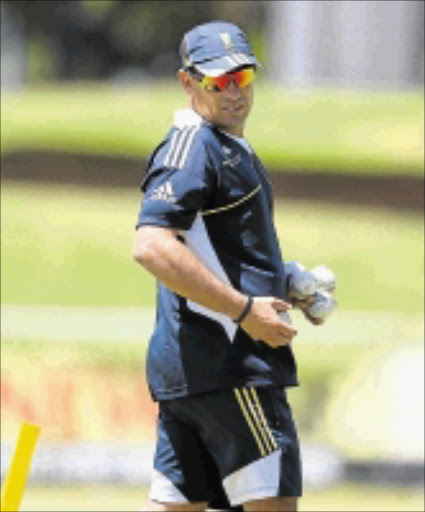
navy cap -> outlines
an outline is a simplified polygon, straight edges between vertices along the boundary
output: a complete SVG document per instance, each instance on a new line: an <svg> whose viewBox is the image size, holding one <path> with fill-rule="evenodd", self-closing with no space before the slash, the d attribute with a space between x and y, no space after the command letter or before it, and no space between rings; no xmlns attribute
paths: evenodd
<svg viewBox="0 0 425 512"><path fill-rule="evenodd" d="M184 69L193 67L204 75L213 76L218 76L229 72L241 66L260 66L252 51L251 46L245 33L237 26L231 23L219 21L215 21L196 26L184 35L183 39L180 46L180 54Z"/></svg>

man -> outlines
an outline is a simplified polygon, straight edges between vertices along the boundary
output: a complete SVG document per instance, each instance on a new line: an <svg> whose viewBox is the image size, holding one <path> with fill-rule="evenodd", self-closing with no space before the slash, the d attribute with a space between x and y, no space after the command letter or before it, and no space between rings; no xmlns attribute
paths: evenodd
<svg viewBox="0 0 425 512"><path fill-rule="evenodd" d="M144 195L138 219L133 258L158 279L157 318L149 346L147 370L152 397L159 402L158 436L148 510L204 510L209 506L243 506L245 510L296 510L297 497L301 495L301 472L298 439L285 393L285 387L297 385L296 367L290 345L297 333L285 312L290 308L283 262L272 219L272 191L265 169L244 137L244 128L253 103L253 81L259 65L243 32L235 25L223 22L212 22L196 27L184 35L180 50L183 66L179 73L179 80L189 97L191 108L176 112L174 126L151 155L141 187Z"/></svg>

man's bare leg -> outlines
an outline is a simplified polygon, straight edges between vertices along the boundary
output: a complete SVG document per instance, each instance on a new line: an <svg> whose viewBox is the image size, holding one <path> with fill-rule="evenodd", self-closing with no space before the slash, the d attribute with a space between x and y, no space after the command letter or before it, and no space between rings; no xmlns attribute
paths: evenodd
<svg viewBox="0 0 425 512"><path fill-rule="evenodd" d="M204 512L207 508L207 502L172 504L174 503L162 503L155 501L149 501L145 506L138 510L141 511L166 512Z"/></svg>
<svg viewBox="0 0 425 512"><path fill-rule="evenodd" d="M245 511L250 512L297 512L297 497L272 497L248 502L243 505Z"/></svg>

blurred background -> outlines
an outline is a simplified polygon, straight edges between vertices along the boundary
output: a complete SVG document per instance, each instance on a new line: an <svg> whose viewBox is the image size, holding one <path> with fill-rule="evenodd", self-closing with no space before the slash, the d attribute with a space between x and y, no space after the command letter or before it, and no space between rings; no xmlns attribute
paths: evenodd
<svg viewBox="0 0 425 512"><path fill-rule="evenodd" d="M178 46L184 32L199 23L220 19L235 22L245 30L262 65L255 86L256 103L247 127L247 136L270 172L276 198L276 224L285 260L299 260L309 267L325 263L337 273L339 310L321 327L312 327L294 312L299 334L295 343L301 386L288 392L301 436L304 464L305 492L299 510L424 510L424 253L423 211L424 157L424 3L420 1L124 1L118 0L2 1L1 10L1 475L4 480L21 422L27 420L43 427L21 510L138 510L145 499L151 469L156 407L150 400L145 380L144 359L154 317L155 284L152 278L132 261L134 226L141 197L139 184L148 155L168 130L175 109L187 106L187 99L177 83Z"/></svg>

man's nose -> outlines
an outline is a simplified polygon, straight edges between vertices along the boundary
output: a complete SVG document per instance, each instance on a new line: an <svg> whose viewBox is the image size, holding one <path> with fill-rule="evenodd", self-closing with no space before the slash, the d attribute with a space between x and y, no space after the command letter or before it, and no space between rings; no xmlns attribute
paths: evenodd
<svg viewBox="0 0 425 512"><path fill-rule="evenodd" d="M242 96L241 95L241 90L239 86L237 86L233 79L227 86L225 89L225 92L226 96L232 99L237 99Z"/></svg>

